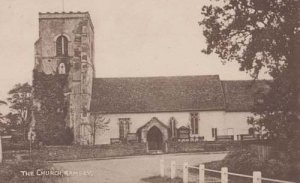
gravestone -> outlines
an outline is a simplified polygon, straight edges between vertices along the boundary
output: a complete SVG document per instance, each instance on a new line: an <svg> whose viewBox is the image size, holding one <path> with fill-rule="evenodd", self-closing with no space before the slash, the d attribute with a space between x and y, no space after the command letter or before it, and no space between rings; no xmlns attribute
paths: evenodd
<svg viewBox="0 0 300 183"><path fill-rule="evenodd" d="M127 136L127 141L130 142L137 142L138 140L136 133L128 133Z"/></svg>
<svg viewBox="0 0 300 183"><path fill-rule="evenodd" d="M190 129L186 127L182 126L180 128L179 127L177 132L178 136L178 139L189 139L190 137Z"/></svg>

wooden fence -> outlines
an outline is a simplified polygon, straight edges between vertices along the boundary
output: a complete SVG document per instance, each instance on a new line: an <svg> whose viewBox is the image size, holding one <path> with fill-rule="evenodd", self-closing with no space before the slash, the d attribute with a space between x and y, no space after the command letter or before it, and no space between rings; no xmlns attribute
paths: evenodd
<svg viewBox="0 0 300 183"><path fill-rule="evenodd" d="M186 161L183 165L176 165L176 161L171 161L171 165L170 178L173 179L178 176L180 176L181 175L176 175L176 167L181 166L182 166L182 172L183 183L188 183L189 181L189 169L196 169L199 171L198 178L198 182L201 183L209 183L207 182L214 183L227 183L229 182L228 175L240 177L247 178L251 180L252 178L252 183L262 183L262 181L267 181L277 183L296 183L294 182L293 182L262 177L261 172L259 171L254 171L252 176L248 175L229 172L227 167L223 167L219 170L207 169L204 164L199 165L199 167L194 166L190 166ZM220 179L216 180L207 180L207 178L205 178L205 172L212 172L220 174ZM163 159L161 159L160 162L160 176L162 177L166 176L165 173L165 164Z"/></svg>

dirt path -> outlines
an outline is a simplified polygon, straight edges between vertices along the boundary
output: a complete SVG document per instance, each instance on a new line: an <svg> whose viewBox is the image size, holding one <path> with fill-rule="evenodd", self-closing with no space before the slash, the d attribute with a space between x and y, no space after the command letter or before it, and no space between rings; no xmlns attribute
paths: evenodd
<svg viewBox="0 0 300 183"><path fill-rule="evenodd" d="M166 175L170 177L170 164L171 160L175 160L178 165L183 165L183 162L187 162L192 165L200 164L200 163L212 161L219 160L224 158L226 154L166 154L164 155L140 156L133 157L129 157L122 159L94 160L96 161L69 162L61 163L56 163L55 166L59 168L63 168L64 170L76 172L92 172L93 176L71 176L66 179L65 182L76 183L146 183L140 179L152 176L159 175L159 162L161 158L164 158L166 167ZM178 174L179 174L182 171L178 170ZM178 166L181 170L182 166Z"/></svg>

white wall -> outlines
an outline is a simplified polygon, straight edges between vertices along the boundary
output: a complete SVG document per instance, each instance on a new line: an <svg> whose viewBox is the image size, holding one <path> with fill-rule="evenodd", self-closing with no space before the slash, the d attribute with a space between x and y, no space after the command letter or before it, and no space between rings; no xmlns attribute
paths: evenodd
<svg viewBox="0 0 300 183"><path fill-rule="evenodd" d="M253 114L249 112L226 112L225 115L224 121L223 132L220 133L223 133L225 135L232 135L230 134L226 134L231 131L227 129L232 128L233 128L233 135L235 135L235 140L237 137L237 135L242 134L248 134L248 129L253 126L252 125L248 125L247 120L248 117L253 116Z"/></svg>
<svg viewBox="0 0 300 183"><path fill-rule="evenodd" d="M106 119L110 119L109 130L104 132L98 135L96 139L96 144L106 144L110 143L110 138L119 138L119 128L118 124L119 122L118 118L130 118L131 125L130 126L130 133L136 133L137 129L139 128L148 122L154 117L157 117L160 121L169 126L169 121L171 117L175 118L177 122L177 128L184 126L188 126L190 123L190 112L162 112L160 113L135 113L113 114L109 114L103 115ZM227 113L223 111L199 111L199 135L195 136L204 136L205 140L215 140L212 137L212 128L218 128L218 135L226 135L229 128L233 128L234 135L247 133L249 128L246 121L248 116L252 113L246 113L236 112Z"/></svg>

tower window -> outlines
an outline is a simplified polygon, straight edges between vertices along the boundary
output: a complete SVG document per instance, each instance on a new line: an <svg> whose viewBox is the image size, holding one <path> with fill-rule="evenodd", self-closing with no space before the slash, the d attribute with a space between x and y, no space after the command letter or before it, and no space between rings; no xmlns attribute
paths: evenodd
<svg viewBox="0 0 300 183"><path fill-rule="evenodd" d="M58 37L56 41L56 55L59 56L67 56L68 54L68 39L64 36L62 35Z"/></svg>
<svg viewBox="0 0 300 183"><path fill-rule="evenodd" d="M66 70L65 65L64 63L60 63L58 69L58 73L61 74L66 74Z"/></svg>
<svg viewBox="0 0 300 183"><path fill-rule="evenodd" d="M198 134L198 129L199 123L198 125L199 121L199 117L198 113L190 113L191 127L191 133L194 134Z"/></svg>

